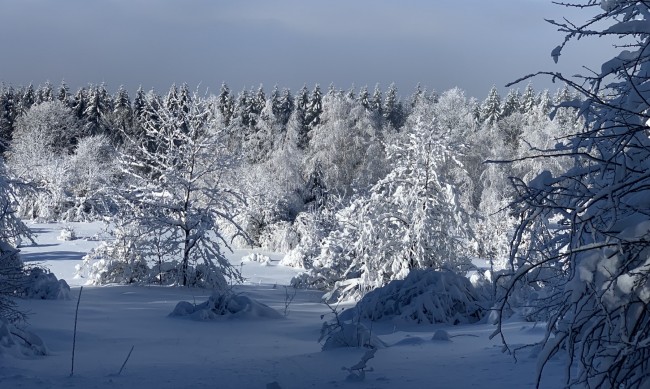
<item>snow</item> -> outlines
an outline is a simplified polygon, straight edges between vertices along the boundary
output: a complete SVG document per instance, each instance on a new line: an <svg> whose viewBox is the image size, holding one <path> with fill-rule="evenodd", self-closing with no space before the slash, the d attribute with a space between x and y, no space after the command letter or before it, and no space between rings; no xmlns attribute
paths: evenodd
<svg viewBox="0 0 650 389"><path fill-rule="evenodd" d="M389 346L376 351L371 359L367 349L353 347L321 351L322 346L317 341L324 320L331 319L331 309L320 302L322 291L298 290L286 316L270 320L261 316L220 320L197 321L168 316L180 301L185 301L193 307L210 299L211 290L174 287L110 285L102 287L86 286L82 290L76 341L74 376L70 377L72 342L76 299L85 280L72 278L75 266L87 252L99 243L90 237L102 234L102 224L69 223L77 233L77 239L69 241L56 240L62 226L54 224L30 224L37 234L37 245L20 247L26 262L44 264L59 278L65 278L72 288L69 300L19 300L19 307L29 312L29 329L43 340L49 353L43 357L18 357L8 353L0 354L0 388L179 388L186 387L251 388L395 388L521 388L534 387L536 358L529 348L517 352L517 364L510 355L502 353L501 341L488 339L495 326L488 324L423 324L361 321L368 331ZM299 270L278 265L281 254L254 250L270 259L268 266L252 261L243 262L242 271L248 281L231 287L236 295L244 296L283 313L287 294L283 288ZM504 331L514 348L539 341L543 334L542 325L512 320L504 324ZM563 361L553 360L546 368L541 388L562 388ZM363 380L347 382L350 370L362 364L365 368ZM239 266L251 250L240 250L228 256L232 264ZM133 346L133 351L121 374L117 374ZM444 335L452 341L433 341Z"/></svg>

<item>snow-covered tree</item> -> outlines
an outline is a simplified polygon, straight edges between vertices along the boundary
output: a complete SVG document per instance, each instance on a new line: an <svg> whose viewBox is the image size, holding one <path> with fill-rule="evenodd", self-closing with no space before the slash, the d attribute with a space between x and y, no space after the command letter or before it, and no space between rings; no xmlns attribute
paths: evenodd
<svg viewBox="0 0 650 389"><path fill-rule="evenodd" d="M503 115L501 104L501 98L496 87L497 86L493 86L490 91L486 100L482 103L481 108L481 120L488 125L492 125L496 123Z"/></svg>
<svg viewBox="0 0 650 389"><path fill-rule="evenodd" d="M388 145L389 173L370 188L367 194L359 196L335 215L338 225L323 242L319 256L313 260L314 268L310 275L297 279L296 283L315 283L320 287L333 288L330 298L359 297L368 291L384 285L392 280L405 278L412 269L429 268L462 271L469 267L468 252L468 215L459 202L457 182L459 164L448 141L449 136L436 125L431 105L423 100L416 108L418 118L405 126L404 132Z"/></svg>
<svg viewBox="0 0 650 389"><path fill-rule="evenodd" d="M516 212L523 219L513 239L510 282L505 286L506 294L498 307L503 311L521 283L531 283L537 290L536 303L539 310L545 311L548 319L547 330L540 353L539 380L545 364L556 354L564 354L567 361L566 386L597 388L641 388L650 385L650 221L649 213L650 179L648 175L650 157L649 114L650 31L647 27L650 19L650 7L645 1L623 0L587 0L571 5L595 12L586 22L550 22L567 34L565 41L551 52L556 62L567 44L577 38L609 36L619 37L624 44L619 54L603 64L598 71L574 80L553 72L542 72L567 83L584 96L584 102L573 101L583 116L585 127L545 153L544 157L571 156L573 165L559 174L546 170L526 184L522 179L515 182L518 194Z"/></svg>
<svg viewBox="0 0 650 389"><path fill-rule="evenodd" d="M114 148L105 136L83 138L83 128L71 110L59 101L55 100L34 106L16 121L16 129L7 160L12 174L28 184L31 190L23 190L20 208L22 216L33 218L77 220L82 220L105 214L114 208L104 189L114 181Z"/></svg>
<svg viewBox="0 0 650 389"><path fill-rule="evenodd" d="M381 136L372 124L370 113L366 112L362 105L337 94L328 94L323 101L323 111L320 115L320 124L312 130L310 145L311 151L307 158L307 173L313 173L318 165L322 169L324 184L333 193L350 196L354 186L365 188L374 183L382 175L383 147L381 143Z"/></svg>
<svg viewBox="0 0 650 389"><path fill-rule="evenodd" d="M24 313L18 310L15 303L12 299L23 286L24 278L24 271L23 264L15 248L24 237L30 238L31 234L28 229L18 217L14 208L17 198L9 182L4 163L0 163L0 320L17 321L25 318Z"/></svg>
<svg viewBox="0 0 650 389"><path fill-rule="evenodd" d="M240 279L239 272L229 264L223 253L223 248L228 246L222 230L223 223L233 226L236 231L240 229L234 222L234 214L242 198L229 186L227 177L235 161L227 152L221 131L212 127L209 107L201 100L195 97L188 107L188 112L172 112L163 104L151 108L157 120L142 123L146 135L140 139L129 138L130 145L120 157L122 173L127 177L126 189L121 192L126 207L121 215L122 224L135 226L146 232L142 237L155 236L164 236L168 261L176 261L177 283L184 285L200 285L222 288L227 287L227 279ZM149 255L148 260L156 259Z"/></svg>

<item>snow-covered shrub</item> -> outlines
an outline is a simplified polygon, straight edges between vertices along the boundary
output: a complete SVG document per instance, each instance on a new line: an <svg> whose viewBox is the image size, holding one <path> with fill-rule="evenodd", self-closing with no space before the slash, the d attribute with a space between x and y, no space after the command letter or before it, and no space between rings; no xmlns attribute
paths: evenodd
<svg viewBox="0 0 650 389"><path fill-rule="evenodd" d="M350 367L342 367L343 370L348 371L349 375L345 378L347 382L361 382L365 380L366 373L374 371L373 367L368 367L367 362L373 358L378 348L374 348L367 351L358 363Z"/></svg>
<svg viewBox="0 0 650 389"><path fill-rule="evenodd" d="M20 295L26 298L35 299L57 300L58 299L68 300L70 297L70 288L65 280L59 279L53 274L46 270L38 267L30 267L25 270L24 283Z"/></svg>
<svg viewBox="0 0 650 389"><path fill-rule="evenodd" d="M326 322L321 329L321 334L319 342L323 341L322 350L327 350L339 348L357 347L372 348L385 348L386 344L369 330L366 326L359 322L348 321L339 323L330 323Z"/></svg>
<svg viewBox="0 0 650 389"><path fill-rule="evenodd" d="M17 327L8 320L0 315L0 356L6 354L21 358L47 355L48 351L43 341L38 336L31 332Z"/></svg>
<svg viewBox="0 0 650 389"><path fill-rule="evenodd" d="M129 284L134 283L145 283L149 281L150 270L141 253L142 249L138 238L142 236L141 231L117 226L112 232L114 240L107 242L103 242L82 258L82 263L76 266L76 277L87 278L87 284L99 285L111 283Z"/></svg>
<svg viewBox="0 0 650 389"><path fill-rule="evenodd" d="M261 232L259 238L259 244L261 248L272 251L286 253L297 247L300 241L300 238L298 233L293 226L293 223L285 221L281 221L266 226Z"/></svg>
<svg viewBox="0 0 650 389"><path fill-rule="evenodd" d="M395 280L382 287L369 292L358 302L356 307L343 312L340 317L344 320L350 320L356 315L363 319L378 320L384 320L389 319L413 323L439 323L454 324L478 322L482 317L485 311L484 302L467 278L450 271L436 271L427 269L425 270L412 270L404 280Z"/></svg>
<svg viewBox="0 0 650 389"><path fill-rule="evenodd" d="M329 232L333 227L334 213L330 210L326 208L320 210L305 212L299 214L293 224L294 228L300 242L293 249L286 253L280 264L286 266L309 269L313 267L313 259L318 256L321 250L321 241Z"/></svg>
<svg viewBox="0 0 650 389"><path fill-rule="evenodd" d="M73 227L71 226L64 226L60 231L60 233L57 239L63 241L69 241L77 239L76 233Z"/></svg>
<svg viewBox="0 0 650 389"><path fill-rule="evenodd" d="M229 318L241 318L252 319L256 318L273 319L281 318L282 316L279 312L261 303L246 296L233 293L229 291L221 292L215 291L206 302L196 305L192 304L186 301L179 302L169 316L176 317L183 317L188 316L194 320L213 320L224 317Z"/></svg>

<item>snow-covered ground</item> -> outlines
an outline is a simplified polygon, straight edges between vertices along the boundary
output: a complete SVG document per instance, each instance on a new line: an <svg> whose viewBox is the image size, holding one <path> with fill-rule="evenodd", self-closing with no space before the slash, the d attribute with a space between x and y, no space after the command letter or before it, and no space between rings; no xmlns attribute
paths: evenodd
<svg viewBox="0 0 650 389"><path fill-rule="evenodd" d="M86 252L99 243L91 238L101 234L102 224L71 223L78 236L77 240L63 241L57 239L63 224L30 224L38 236L36 245L21 247L23 258L29 262L40 262L71 285L73 300L20 300L20 306L29 312L30 329L42 337L48 347L49 355L38 359L22 359L0 354L0 388L224 388L483 388L534 388L536 359L532 350L520 350L516 364L511 356L501 352L502 346L498 339L488 340L495 327L487 324L456 326L429 325L417 326L397 325L391 322L365 324L390 347L380 349L367 365L373 369L363 382L348 382L343 368L358 363L366 351L356 348L322 351L318 340L323 319L331 318L330 309L320 302L321 292L298 290L288 309L288 315L279 319L229 319L213 321L198 321L167 316L181 300L200 303L209 298L209 290L150 286L129 286L83 287L79 312L74 376L70 377L72 343L76 298L85 279L74 279L75 267ZM300 271L278 265L279 254L263 253L273 259L269 265L245 260L241 270L248 281L234 287L235 292L244 294L284 313L286 296L284 285ZM506 324L506 332L512 345L527 344L540 339L544 329L531 323L513 321ZM562 388L562 362L554 361L546 368L542 388ZM442 328L451 335L451 341L432 341L432 335ZM230 256L232 264L240 265L248 251L238 250ZM132 346L133 351L122 373L117 374Z"/></svg>

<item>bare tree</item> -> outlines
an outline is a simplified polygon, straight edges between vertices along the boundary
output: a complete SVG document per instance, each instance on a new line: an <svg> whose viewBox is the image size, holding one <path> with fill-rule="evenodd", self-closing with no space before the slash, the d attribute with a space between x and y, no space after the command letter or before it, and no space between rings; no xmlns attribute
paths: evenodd
<svg viewBox="0 0 650 389"><path fill-rule="evenodd" d="M620 38L620 53L586 76L571 78L552 72L540 72L565 82L581 94L585 100L565 101L562 106L576 106L586 122L583 129L563 140L553 149L541 153L542 158L568 156L574 160L572 166L560 175L545 171L529 182L513 180L518 196L515 209L522 220L513 239L510 262L513 271L498 307L502 314L522 284L534 285L538 292L537 307L549 319L540 357L538 384L544 365L556 354L567 355L566 386L598 388L636 388L650 386L650 200L650 136L648 129L650 114L650 4L645 1L621 0L587 0L563 6L594 10L594 15L584 23L548 21L566 34L564 42L552 51L552 55L556 61L567 43L582 38L614 36ZM503 335L500 324L495 334Z"/></svg>

